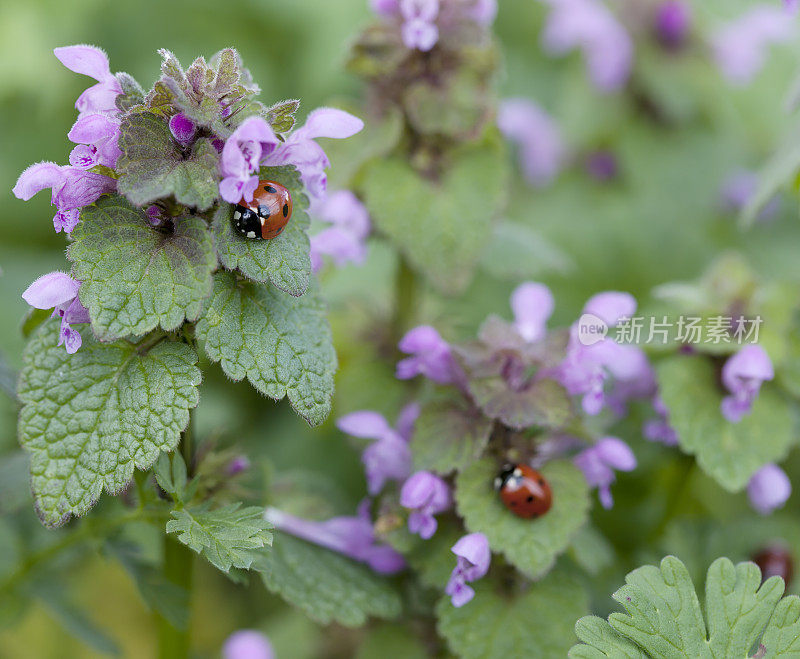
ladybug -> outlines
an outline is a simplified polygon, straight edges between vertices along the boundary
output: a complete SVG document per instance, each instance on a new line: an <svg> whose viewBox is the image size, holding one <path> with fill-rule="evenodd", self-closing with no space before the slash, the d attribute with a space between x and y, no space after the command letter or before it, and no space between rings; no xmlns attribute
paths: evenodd
<svg viewBox="0 0 800 659"><path fill-rule="evenodd" d="M522 518L536 518L548 512L552 504L552 492L548 483L540 473L526 464L521 463L515 465L509 464L505 465L494 480L494 488L499 492L501 500L508 509L516 515Z"/></svg>
<svg viewBox="0 0 800 659"><path fill-rule="evenodd" d="M264 240L275 238L281 233L291 217L293 205L290 193L287 188L276 182L268 180L260 180L251 202L246 202L243 197L235 207L233 215L234 226L238 232L246 238Z"/></svg>
<svg viewBox="0 0 800 659"><path fill-rule="evenodd" d="M761 570L762 576L762 582L773 576L779 576L783 578L787 589L793 577L793 562L792 557L789 551L779 545L764 548L752 557L752 561L756 563Z"/></svg>

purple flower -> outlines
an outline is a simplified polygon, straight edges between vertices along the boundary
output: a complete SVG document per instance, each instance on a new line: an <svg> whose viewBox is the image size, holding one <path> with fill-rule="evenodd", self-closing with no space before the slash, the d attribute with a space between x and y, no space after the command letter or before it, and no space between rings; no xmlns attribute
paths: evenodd
<svg viewBox="0 0 800 659"><path fill-rule="evenodd" d="M774 371L771 361L765 350L759 345L752 344L744 347L726 361L723 367L721 376L722 382L731 395L724 397L721 403L722 414L731 422L736 423L740 421L743 416L750 413L753 403L758 395L762 382L774 379Z"/></svg>
<svg viewBox="0 0 800 659"><path fill-rule="evenodd" d="M439 384L450 384L459 382L464 378L452 354L450 347L433 327L424 325L410 330L400 341L398 345L400 351L412 355L399 361L396 368L396 377L403 380L412 378L418 375L422 375Z"/></svg>
<svg viewBox="0 0 800 659"><path fill-rule="evenodd" d="M261 116L252 116L244 120L226 141L222 151L219 167L223 177L219 185L220 194L225 201L236 205L240 200L251 201L259 180L258 173L264 154L275 148L279 140L269 124Z"/></svg>
<svg viewBox="0 0 800 659"><path fill-rule="evenodd" d="M271 147L265 153L262 164L272 166L290 164L295 165L298 169L312 201L321 201L325 195L327 184L327 178L324 171L330 164L325 152L314 140L318 138L333 138L342 139L350 137L361 131L364 125L362 120L342 110L322 107L312 111L308 116L304 125L290 134L282 143Z"/></svg>
<svg viewBox="0 0 800 659"><path fill-rule="evenodd" d="M582 471L589 486L598 488L598 496L604 508L609 509L614 505L610 490L610 486L616 479L614 470L631 471L636 467L636 459L633 453L626 443L619 439L612 437L605 437L592 446L579 453L573 460L575 465Z"/></svg>
<svg viewBox="0 0 800 659"><path fill-rule="evenodd" d="M377 544L372 523L369 514L369 503L366 499L359 507L358 516L340 516L321 522L302 519L271 507L266 510L265 516L275 527L294 536L327 548L369 565L374 571L385 574L393 574L405 568L405 562L402 556L389 546Z"/></svg>
<svg viewBox="0 0 800 659"><path fill-rule="evenodd" d="M587 157L585 166L588 173L595 180L601 182L607 182L616 178L618 174L618 165L616 157L612 152L605 150L600 150L592 153Z"/></svg>
<svg viewBox="0 0 800 659"><path fill-rule="evenodd" d="M318 272L322 265L322 255L329 255L338 268L348 262L359 264L364 262L367 253L365 241L371 229L371 225L368 213L365 207L351 191L341 190L329 195L320 203L315 211L315 217L332 225L311 237L311 260L314 271Z"/></svg>
<svg viewBox="0 0 800 659"><path fill-rule="evenodd" d="M369 0L370 7L373 12L379 15L387 17L393 16L399 13L399 0Z"/></svg>
<svg viewBox="0 0 800 659"><path fill-rule="evenodd" d="M683 45L690 29L691 15L690 6L681 0L666 0L657 7L655 18L655 33L660 42L667 48L676 49Z"/></svg>
<svg viewBox="0 0 800 659"><path fill-rule="evenodd" d="M800 0L784 0L784 5L787 11L791 13L797 13L798 9L800 9Z"/></svg>
<svg viewBox="0 0 800 659"><path fill-rule="evenodd" d="M741 211L748 204L758 188L758 174L745 170L740 170L728 176L722 183L719 194L722 207L724 211L733 213ZM780 209L780 198L776 195L767 203L761 211L758 219L766 221L774 217Z"/></svg>
<svg viewBox="0 0 800 659"><path fill-rule="evenodd" d="M390 427L384 416L372 411L360 411L352 413L338 419L336 425L342 432L357 437L376 440L362 452L362 462L365 468L368 490L371 495L378 494L388 480L404 481L411 472L411 452L408 444L419 409L417 405L413 404L401 411L396 428Z"/></svg>
<svg viewBox="0 0 800 659"><path fill-rule="evenodd" d="M250 460L243 454L232 459L228 464L225 471L228 476L236 476L250 469L251 465Z"/></svg>
<svg viewBox="0 0 800 659"><path fill-rule="evenodd" d="M115 103L117 95L122 94L122 89L117 79L110 71L108 58L104 51L96 47L85 45L54 48L54 53L61 63L74 72L94 78L98 83L85 90L77 100L75 106L81 115L92 113L119 113Z"/></svg>
<svg viewBox="0 0 800 659"><path fill-rule="evenodd" d="M399 5L403 21L401 28L402 39L406 47L410 49L415 49L425 52L429 51L435 46L439 39L439 30L435 22L439 12L439 0L400 0Z"/></svg>
<svg viewBox="0 0 800 659"><path fill-rule="evenodd" d="M623 320L630 319L635 312L637 307L637 303L634 297L628 293L616 291L605 291L597 294L591 297L584 306L583 313L587 314L591 314L603 320L608 327L613 327Z"/></svg>
<svg viewBox="0 0 800 659"><path fill-rule="evenodd" d="M197 131L197 125L189 118L180 112L170 117L169 126L171 133L176 141L182 145L187 145L191 143Z"/></svg>
<svg viewBox="0 0 800 659"><path fill-rule="evenodd" d="M109 177L69 166L59 166L51 162L41 162L30 166L21 174L12 192L18 198L27 201L38 192L48 188L52 189L51 201L57 208L57 212L53 219L54 226L57 232L62 231L71 232L77 224L79 215L78 209L95 201L103 194L114 191L116 187L116 181Z"/></svg>
<svg viewBox="0 0 800 659"><path fill-rule="evenodd" d="M120 120L105 114L97 113L82 114L68 133L68 138L79 146L75 148L70 156L70 163L74 166L80 166L84 170L89 161L93 161L89 167L99 164L114 169L121 152L118 146L118 140L120 133ZM73 161L73 154L77 153L74 158L79 162ZM77 163L82 162L82 166Z"/></svg>
<svg viewBox="0 0 800 659"><path fill-rule="evenodd" d="M267 636L260 632L253 630L240 630L230 635L223 646L222 653L223 659L274 659L275 655L271 644Z"/></svg>
<svg viewBox="0 0 800 659"><path fill-rule="evenodd" d="M418 471L408 478L402 487L400 495L400 504L404 507L412 510L408 520L408 527L410 532L419 534L421 538L428 540L435 534L437 527L437 522L434 515L450 508L452 504L452 500L449 487L441 478L427 471Z"/></svg>
<svg viewBox="0 0 800 659"><path fill-rule="evenodd" d="M497 0L475 0L469 14L473 21L482 26L489 27L494 21L498 12L498 5Z"/></svg>
<svg viewBox="0 0 800 659"><path fill-rule="evenodd" d="M546 335L546 324L554 309L554 299L548 287L543 284L534 282L526 282L517 287L512 293L510 303L515 320L514 325L520 336L528 343L538 341Z"/></svg>
<svg viewBox="0 0 800 659"><path fill-rule="evenodd" d="M491 554L487 537L481 533L473 533L462 537L456 543L451 550L457 557L457 563L452 572L445 590L446 594L450 596L453 606L458 608L469 602L475 595L473 588L465 584L481 578L486 574L490 566Z"/></svg>
<svg viewBox="0 0 800 659"><path fill-rule="evenodd" d="M593 84L601 91L607 92L619 89L626 83L631 69L633 53L633 45L629 35L601 0L543 0L552 7L542 35L543 48L552 55L561 55L576 48L581 49Z"/></svg>
<svg viewBox="0 0 800 659"><path fill-rule="evenodd" d="M667 446L677 446L678 442L678 436L676 431L672 427L669 422L669 411L659 395L655 395L652 401L652 405L659 417L645 421L643 425L643 436L650 441L662 443Z"/></svg>
<svg viewBox="0 0 800 659"><path fill-rule="evenodd" d="M788 20L784 11L777 7L762 5L753 7L736 19L718 28L711 38L711 43L717 64L725 78L732 84L742 86L749 84L762 68L766 60L769 45L786 42L792 38L794 33L792 22Z"/></svg>
<svg viewBox="0 0 800 659"><path fill-rule="evenodd" d="M88 312L81 303L78 297L80 283L64 273L56 271L40 277L29 286L21 296L32 307L45 310L53 308L53 317L61 317L61 325L58 346L64 344L67 354L73 354L81 347L82 339L78 331L71 328L70 323L86 323L90 321Z"/></svg>
<svg viewBox="0 0 800 659"><path fill-rule="evenodd" d="M783 506L790 496L792 489L790 480L784 471L778 466L774 464L767 464L756 472L751 478L747 486L747 492L752 507L763 515L769 514L774 510Z"/></svg>
<svg viewBox="0 0 800 659"><path fill-rule="evenodd" d="M566 148L558 125L541 107L526 99L517 98L503 101L498 111L497 125L506 138L518 145L520 166L526 180L532 185L542 187L551 183L557 176L563 167L566 157Z"/></svg>

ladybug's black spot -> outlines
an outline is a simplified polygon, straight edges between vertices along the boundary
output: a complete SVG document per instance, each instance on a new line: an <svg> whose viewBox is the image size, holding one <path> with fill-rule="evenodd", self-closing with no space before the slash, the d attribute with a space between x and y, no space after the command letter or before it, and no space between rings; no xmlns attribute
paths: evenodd
<svg viewBox="0 0 800 659"><path fill-rule="evenodd" d="M532 503L534 501L534 497L532 495L528 495L526 500L528 503Z"/></svg>
<svg viewBox="0 0 800 659"><path fill-rule="evenodd" d="M538 480L538 484L541 486L544 486L545 484L545 482L543 478L539 478Z"/></svg>
<svg viewBox="0 0 800 659"><path fill-rule="evenodd" d="M282 211L284 217L287 217L289 209L288 208L288 204L285 203L283 206Z"/></svg>
<svg viewBox="0 0 800 659"><path fill-rule="evenodd" d="M264 186L265 191L272 194L277 193L277 189L270 185L265 185L267 186Z"/></svg>
<svg viewBox="0 0 800 659"><path fill-rule="evenodd" d="M269 207L265 205L259 205L258 210L258 215L262 217L267 218L270 216Z"/></svg>

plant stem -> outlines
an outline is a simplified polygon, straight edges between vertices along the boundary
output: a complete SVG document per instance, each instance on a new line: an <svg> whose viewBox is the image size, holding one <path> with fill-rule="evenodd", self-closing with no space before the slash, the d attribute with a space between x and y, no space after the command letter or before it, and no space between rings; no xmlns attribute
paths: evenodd
<svg viewBox="0 0 800 659"><path fill-rule="evenodd" d="M191 606L194 555L191 550L172 536L165 533L163 540L163 571L165 579L185 591L188 595ZM155 616L158 630L159 659L184 659L189 656L190 644L190 627L187 623L185 630L174 627L170 621L156 612ZM180 449L190 475L193 469L194 453L194 440L193 436L194 410L190 410L189 423L182 436Z"/></svg>
<svg viewBox="0 0 800 659"><path fill-rule="evenodd" d="M416 307L418 303L418 282L414 272L403 255L399 255L395 280L393 317L391 323L391 337L395 345L412 326L416 313Z"/></svg>

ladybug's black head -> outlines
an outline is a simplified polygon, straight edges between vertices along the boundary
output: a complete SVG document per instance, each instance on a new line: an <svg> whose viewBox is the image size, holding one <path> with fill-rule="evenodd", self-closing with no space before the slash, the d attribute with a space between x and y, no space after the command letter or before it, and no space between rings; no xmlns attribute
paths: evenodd
<svg viewBox="0 0 800 659"><path fill-rule="evenodd" d="M494 480L494 489L498 491L501 490L508 480L513 477L516 466L510 463L505 463L497 475Z"/></svg>

